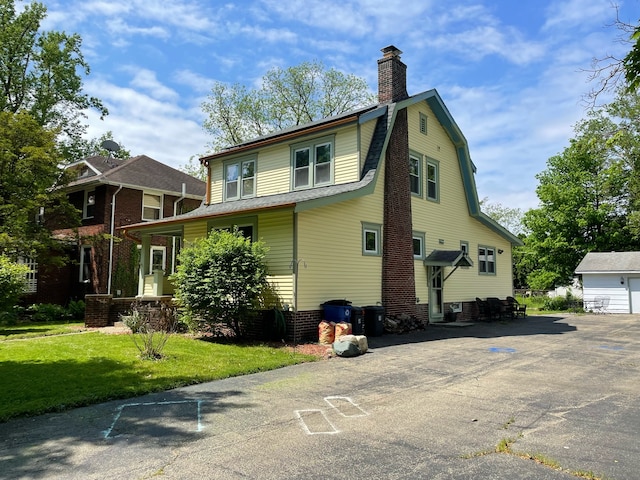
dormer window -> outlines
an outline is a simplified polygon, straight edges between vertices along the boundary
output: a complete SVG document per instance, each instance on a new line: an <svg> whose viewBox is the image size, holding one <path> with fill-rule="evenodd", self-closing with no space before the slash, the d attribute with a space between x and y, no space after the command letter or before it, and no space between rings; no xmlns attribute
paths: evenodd
<svg viewBox="0 0 640 480"><path fill-rule="evenodd" d="M293 189L301 189L331 184L333 175L333 160L334 156L333 139L324 137L309 143L299 144L292 147L292 166L293 174L292 183Z"/></svg>
<svg viewBox="0 0 640 480"><path fill-rule="evenodd" d="M255 159L242 160L226 163L224 168L225 176L225 200L235 200L243 198L247 198L255 196Z"/></svg>
<svg viewBox="0 0 640 480"><path fill-rule="evenodd" d="M85 165L78 171L78 178L85 178L89 176L90 172L90 171L89 167Z"/></svg>

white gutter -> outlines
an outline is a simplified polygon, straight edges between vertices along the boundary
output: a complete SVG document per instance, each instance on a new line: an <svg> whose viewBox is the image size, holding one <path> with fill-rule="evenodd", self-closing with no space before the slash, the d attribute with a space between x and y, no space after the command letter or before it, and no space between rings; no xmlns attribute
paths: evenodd
<svg viewBox="0 0 640 480"><path fill-rule="evenodd" d="M109 266L108 281L108 285L107 294L111 294L113 264L114 233L115 214L116 200L116 195L120 192L123 187L122 183L112 197L111 208L110 236Z"/></svg>

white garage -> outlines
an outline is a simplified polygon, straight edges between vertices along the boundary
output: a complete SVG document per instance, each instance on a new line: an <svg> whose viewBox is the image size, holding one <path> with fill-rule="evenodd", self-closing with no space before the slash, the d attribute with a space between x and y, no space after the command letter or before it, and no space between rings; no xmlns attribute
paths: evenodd
<svg viewBox="0 0 640 480"><path fill-rule="evenodd" d="M574 272L582 277L583 289L583 298L585 309L597 311L604 313L640 313L640 252L590 252L585 256Z"/></svg>

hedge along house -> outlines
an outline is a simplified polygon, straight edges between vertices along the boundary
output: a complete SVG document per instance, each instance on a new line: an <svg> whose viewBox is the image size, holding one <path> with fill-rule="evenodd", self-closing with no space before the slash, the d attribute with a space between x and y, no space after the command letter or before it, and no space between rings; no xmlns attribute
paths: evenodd
<svg viewBox="0 0 640 480"><path fill-rule="evenodd" d="M437 92L432 89L410 97L406 90L406 66L400 61L400 51L389 45L378 62L379 84L379 104L366 108L273 133L200 159L209 170L206 202L198 209L173 219L130 226L130 230L143 234L142 272L149 260L148 239L152 235L180 235L187 242L205 236L210 229L236 226L253 239L262 239L269 247L268 261L270 279L289 308L287 317L289 336L296 331L296 340L315 336L322 316L321 304L331 299L346 299L359 306L382 304L389 315L405 313L430 322L442 321L449 306L453 304L462 309L461 319L475 316L475 297L512 295L512 244L521 244L520 240L480 212L472 164L465 139ZM143 296L159 290L152 277L140 278L140 292Z"/></svg>

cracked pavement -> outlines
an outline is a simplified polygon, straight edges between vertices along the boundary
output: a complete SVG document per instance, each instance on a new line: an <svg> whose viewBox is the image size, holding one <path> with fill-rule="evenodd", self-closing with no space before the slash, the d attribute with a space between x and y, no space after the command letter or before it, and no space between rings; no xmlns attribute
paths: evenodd
<svg viewBox="0 0 640 480"><path fill-rule="evenodd" d="M369 338L370 353L354 358L340 358L192 386L132 399L115 401L55 414L15 420L0 425L0 479L300 479L366 478L493 479L531 478L539 480L576 478L575 472L589 472L611 480L636 479L640 470L640 381L640 317L632 315L553 315L460 327L430 326L423 332ZM561 465L561 470L519 456L492 452L504 439L510 439L512 452L540 455Z"/></svg>

